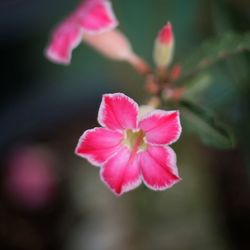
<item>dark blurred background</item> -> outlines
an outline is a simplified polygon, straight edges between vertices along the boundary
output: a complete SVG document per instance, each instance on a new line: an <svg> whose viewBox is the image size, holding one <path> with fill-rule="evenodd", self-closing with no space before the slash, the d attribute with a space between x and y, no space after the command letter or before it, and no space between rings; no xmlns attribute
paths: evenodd
<svg viewBox="0 0 250 250"><path fill-rule="evenodd" d="M142 104L147 95L142 91L143 81L128 64L109 61L82 43L74 52L71 65L67 67L53 64L44 58L43 52L52 28L77 5L77 0L70 1L62 0L0 0L0 11L1 88L0 97L0 250L38 250L43 249L90 250L213 250L250 249L249 227L250 223L250 193L249 189L250 141L249 115L250 103L249 53L238 55L214 66L205 72L212 80L205 91L191 97L200 104L212 108L219 116L233 127L238 141L236 149L224 151L203 146L196 136L190 135L184 130L181 139L173 146L177 154L180 173L183 180L171 189L164 192L153 192L142 186L118 199L101 183L97 168L90 166L86 161L75 156L74 149L79 137L85 129L97 126L96 117L102 93L122 91ZM245 0L113 0L114 11L120 21L120 28L129 38L136 52L152 63L151 55L155 36L159 30L168 20L172 22L176 39L176 61L191 53L205 40L228 31L245 32L250 30L250 0Z"/></svg>

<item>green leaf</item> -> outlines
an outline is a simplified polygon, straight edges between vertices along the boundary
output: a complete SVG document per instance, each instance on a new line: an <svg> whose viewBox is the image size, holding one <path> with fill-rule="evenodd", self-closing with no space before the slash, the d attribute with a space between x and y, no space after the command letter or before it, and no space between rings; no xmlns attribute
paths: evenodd
<svg viewBox="0 0 250 250"><path fill-rule="evenodd" d="M181 108L181 117L185 128L190 132L198 135L204 144L209 146L224 149L234 148L234 140L232 135L229 131L226 125L221 123L216 120L212 113L207 111L191 102L184 100L180 102Z"/></svg>
<svg viewBox="0 0 250 250"><path fill-rule="evenodd" d="M231 56L235 54L250 50L250 32L243 34L239 34L231 33L225 34L215 39L210 40L204 43L200 48L193 52L190 56L179 63L182 69L182 75L178 81L178 83L185 83L187 78L191 77L197 74L198 72L207 68L213 64L218 62L220 60L226 59Z"/></svg>
<svg viewBox="0 0 250 250"><path fill-rule="evenodd" d="M191 81L187 82L187 88L183 95L183 98L192 100L201 94L210 87L214 79L213 78L212 74L206 72L198 75L194 77Z"/></svg>

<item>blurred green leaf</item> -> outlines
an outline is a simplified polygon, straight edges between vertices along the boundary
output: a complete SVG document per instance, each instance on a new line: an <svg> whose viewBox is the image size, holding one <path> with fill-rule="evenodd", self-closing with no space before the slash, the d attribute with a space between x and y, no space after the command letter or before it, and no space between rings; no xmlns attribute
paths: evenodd
<svg viewBox="0 0 250 250"><path fill-rule="evenodd" d="M210 87L214 79L211 73L206 72L196 76L190 81L186 84L187 86L187 90L184 92L183 97L186 99L192 99L197 97L198 96Z"/></svg>
<svg viewBox="0 0 250 250"><path fill-rule="evenodd" d="M221 36L215 39L210 40L206 42L198 49L188 57L179 63L182 69L182 75L178 81L179 84L186 84L186 79L195 75L200 71L205 69L212 65L220 60L226 59L231 56L235 54L250 50L250 32L244 34L228 33Z"/></svg>
<svg viewBox="0 0 250 250"><path fill-rule="evenodd" d="M226 125L216 120L212 113L200 107L193 103L186 100L182 100L180 104L181 106L181 114L184 125L189 132L193 133L198 135L204 144L214 147L222 149L228 149L234 147L234 140L232 135L228 130Z"/></svg>

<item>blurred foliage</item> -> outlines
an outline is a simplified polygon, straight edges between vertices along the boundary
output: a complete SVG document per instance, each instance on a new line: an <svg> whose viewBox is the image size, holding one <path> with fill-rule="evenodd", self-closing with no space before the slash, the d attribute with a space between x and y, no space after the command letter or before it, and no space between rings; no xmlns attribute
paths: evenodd
<svg viewBox="0 0 250 250"><path fill-rule="evenodd" d="M224 124L222 124L215 119L212 114L191 102L182 100L180 104L181 108L182 120L184 124L184 128L191 132L199 135L203 143L207 144L207 145L222 149L225 149L233 147L235 145L233 135L229 131Z"/></svg>
<svg viewBox="0 0 250 250"><path fill-rule="evenodd" d="M179 80L180 84L185 84L187 79L187 78L199 73L200 70L203 70L220 60L226 60L231 56L235 54L244 52L250 50L250 33L243 34L243 35L231 33L221 35L219 38L207 41L203 44L187 58L185 58L183 62L179 62L182 70L182 74Z"/></svg>
<svg viewBox="0 0 250 250"><path fill-rule="evenodd" d="M212 112L208 110L206 111L196 104L186 101L185 97L189 99L194 95L198 95L203 91L205 91L212 82L212 74L200 74L200 71L204 70L221 60L228 60L230 56L250 50L250 32L242 35L230 33L232 34L224 34L220 37L210 41L207 41L188 57L179 64L182 70L180 79L177 80L177 85L184 85L187 89L185 94L184 92L184 99L180 104L180 106L187 131L198 134L203 142L207 145L223 149L231 148L235 145L232 130L227 129L228 125L224 125L218 118L214 118Z"/></svg>

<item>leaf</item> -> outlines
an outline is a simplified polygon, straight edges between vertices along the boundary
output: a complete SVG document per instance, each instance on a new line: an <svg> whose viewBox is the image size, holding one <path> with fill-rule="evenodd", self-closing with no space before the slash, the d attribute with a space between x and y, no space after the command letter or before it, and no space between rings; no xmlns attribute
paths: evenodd
<svg viewBox="0 0 250 250"><path fill-rule="evenodd" d="M227 128L227 126L217 121L211 113L198 106L193 103L184 100L180 102L181 108L181 115L184 125L184 127L192 133L197 134L200 138L204 144L214 147L222 149L228 149L234 147L234 140L232 135Z"/></svg>
<svg viewBox="0 0 250 250"><path fill-rule="evenodd" d="M206 42L198 49L187 58L182 61L179 64L182 70L182 74L178 81L180 84L185 82L187 77L191 77L196 74L200 71L205 69L212 65L212 64L216 63L220 60L226 59L231 56L235 54L250 50L250 32L241 35L234 33L228 33L221 36L217 38L210 40Z"/></svg>
<svg viewBox="0 0 250 250"><path fill-rule="evenodd" d="M183 95L183 98L188 99L193 99L200 95L201 94L210 87L213 81L214 80L212 75L206 72L207 73L203 73L196 76L190 81L187 84L187 88Z"/></svg>

